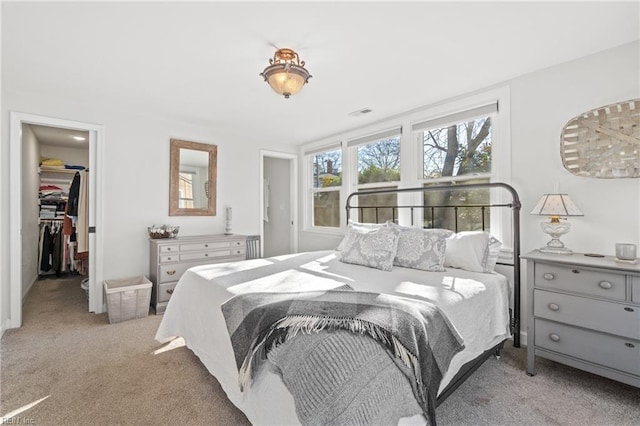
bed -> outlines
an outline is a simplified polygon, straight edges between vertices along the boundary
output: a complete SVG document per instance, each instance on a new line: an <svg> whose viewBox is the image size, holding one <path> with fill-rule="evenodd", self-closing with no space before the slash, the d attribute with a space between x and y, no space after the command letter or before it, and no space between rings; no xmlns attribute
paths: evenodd
<svg viewBox="0 0 640 426"><path fill-rule="evenodd" d="M281 377L282 372L269 368L269 362L263 362L253 376L252 384L241 391L238 359L222 306L235 299L265 293L334 292L346 290L428 302L436 306L460 337L464 347L453 354L438 384L435 405L439 404L449 395L485 360L501 348L506 340L512 337L514 346L519 347L520 273L518 262L512 262L512 279L496 272L479 272L447 267L444 271L428 272L416 268L395 266L388 271L344 262L344 251L327 250L230 263L195 266L185 273L175 289L156 335L157 341L166 342L180 336L188 348L196 354L211 374L215 376L231 402L241 410L253 424L300 424L294 396ZM514 188L502 183L456 185L456 190L503 189L512 197L509 202L470 206L479 209L506 208L511 210L513 260L519 258L519 200ZM349 195L346 207L348 218L353 210L362 218L365 210L383 208L355 202L358 196L379 194L450 190L449 186L424 188L365 191ZM410 218L416 217L416 210L424 207L397 203L392 207L394 216L402 217L405 208ZM422 412L400 418L399 424L424 424L429 420ZM461 206L445 206L458 210ZM428 208L446 208L439 205Z"/></svg>

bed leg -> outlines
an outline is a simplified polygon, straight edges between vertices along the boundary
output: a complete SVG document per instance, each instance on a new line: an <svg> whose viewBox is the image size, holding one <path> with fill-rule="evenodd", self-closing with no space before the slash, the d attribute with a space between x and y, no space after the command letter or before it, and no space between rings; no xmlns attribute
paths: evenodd
<svg viewBox="0 0 640 426"><path fill-rule="evenodd" d="M494 350L494 354L495 358L499 360L501 356L501 352L502 348L497 348Z"/></svg>

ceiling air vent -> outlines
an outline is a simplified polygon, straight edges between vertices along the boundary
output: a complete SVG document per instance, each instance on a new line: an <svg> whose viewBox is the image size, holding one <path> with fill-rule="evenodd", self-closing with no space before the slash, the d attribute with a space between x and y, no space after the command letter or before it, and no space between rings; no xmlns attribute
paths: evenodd
<svg viewBox="0 0 640 426"><path fill-rule="evenodd" d="M354 116L359 116L367 114L372 112L373 111L372 109L367 107L350 113L347 115Z"/></svg>

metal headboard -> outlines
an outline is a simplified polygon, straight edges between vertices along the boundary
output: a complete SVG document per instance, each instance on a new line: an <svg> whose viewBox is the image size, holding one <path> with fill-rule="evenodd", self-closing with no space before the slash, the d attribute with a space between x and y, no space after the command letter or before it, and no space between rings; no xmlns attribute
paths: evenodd
<svg viewBox="0 0 640 426"><path fill-rule="evenodd" d="M400 209L409 209L411 213L411 222L413 226L413 212L417 209L431 209L432 217L435 209L454 209L455 227L454 231L458 232L458 213L460 208L477 208L482 210L482 229L485 229L484 216L485 209L499 207L512 209L512 234L513 254L514 288L513 317L511 321L511 327L514 340L514 347L520 347L520 315L521 279L520 256L520 214L521 204L517 191L511 186L505 183L495 182L491 183L459 184L395 189L366 190L352 193L346 199L346 214L348 220L352 209L358 209L361 213L366 209L374 209L377 220L379 209L392 209L392 217L395 222L396 214ZM457 191L464 190L486 189L501 188L507 190L511 196L511 202L499 204L438 205L436 206L414 205L377 206L352 206L353 197L384 194L393 194L415 192Z"/></svg>

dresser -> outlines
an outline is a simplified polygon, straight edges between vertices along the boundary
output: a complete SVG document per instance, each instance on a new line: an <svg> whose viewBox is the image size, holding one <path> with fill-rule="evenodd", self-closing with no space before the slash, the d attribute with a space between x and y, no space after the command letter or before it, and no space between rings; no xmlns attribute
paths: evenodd
<svg viewBox="0 0 640 426"><path fill-rule="evenodd" d="M535 356L543 357L635 386L640 388L640 264L623 263L610 256L602 257L589 257L579 253L568 255L555 255L534 251L522 256L527 262L528 319L527 324L527 373L535 375Z"/></svg>
<svg viewBox="0 0 640 426"><path fill-rule="evenodd" d="M151 299L151 303L155 310L156 314L164 313L167 304L179 279L187 269L197 265L245 260L246 246L246 235L204 235L198 236L181 237L166 239L150 239L150 279L153 283Z"/></svg>

